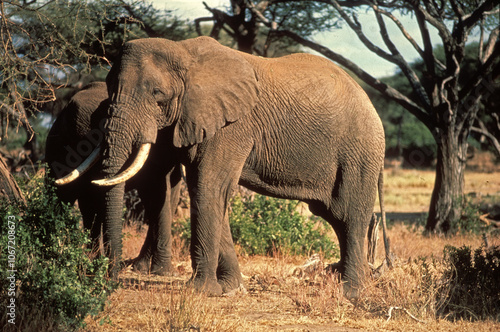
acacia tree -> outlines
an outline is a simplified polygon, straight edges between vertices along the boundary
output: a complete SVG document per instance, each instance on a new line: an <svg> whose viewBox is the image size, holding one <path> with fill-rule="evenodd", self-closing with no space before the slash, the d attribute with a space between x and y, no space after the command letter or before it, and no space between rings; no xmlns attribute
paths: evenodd
<svg viewBox="0 0 500 332"><path fill-rule="evenodd" d="M230 0L230 6L226 11L210 7L203 1L205 8L210 12L212 16L201 17L194 20L198 35L202 35L201 22L213 22L212 28L208 35L224 43L225 42L222 32L235 42L234 47L241 51L267 57L274 57L300 51L300 45L294 41L273 34L272 31L280 30L300 31L301 37L308 37L318 31L326 31L339 26L339 21L334 9L327 4L314 1L296 1L284 3L276 1L259 1L253 2L245 0Z"/></svg>
<svg viewBox="0 0 500 332"><path fill-rule="evenodd" d="M71 84L70 79L73 73L90 72L98 68L108 68L118 53L124 41L135 38L164 36L173 39L183 39L187 33L183 22L172 16L170 11L155 10L152 5L137 0L87 1L57 0L34 0L28 1L6 0L0 2L0 53L1 57L0 66L0 112L24 126L33 133L28 121L29 111L27 107L35 108L43 103L54 99L56 90Z"/></svg>
<svg viewBox="0 0 500 332"><path fill-rule="evenodd" d="M70 89L74 93L85 84L82 73L88 74L100 71L106 73L125 40L151 36L163 36L172 39L183 39L191 32L184 21L178 20L169 10L157 10L150 4L137 0L85 1L63 0L2 0L0 4L0 124L2 130L0 139L2 144L9 139L9 129L22 127L26 130L28 138L27 145L36 150L33 144L37 136L30 122L32 115L56 98L58 92L65 88ZM4 163L0 163L0 170L7 180L8 171ZM16 188L8 191L14 193Z"/></svg>
<svg viewBox="0 0 500 332"><path fill-rule="evenodd" d="M426 229L430 232L447 232L461 215L468 137L483 99L493 92L496 81L500 74L500 47L499 2L494 0L460 0L441 1L435 0L385 1L281 0L231 0L232 8L244 8L247 22L250 14L256 26L267 31L269 38L286 37L317 52L349 69L363 81L413 114L429 128L436 142L437 152L436 179L431 199ZM408 95L372 76L353 62L334 51L309 39L309 35L287 28L282 16L277 17L278 8L285 12L293 4L301 4L311 9L313 4L334 11L334 17L339 19L355 32L359 39L373 54L397 65L411 86L413 92ZM395 24L410 46L418 52L424 63L424 71L417 73L393 42L394 35L389 32L387 21ZM378 46L367 37L356 14L361 11L372 11L385 47ZM475 72L463 72L465 48L470 42L471 34L479 37L477 52L477 64ZM419 26L420 44L398 18L398 15L412 15L414 24ZM437 30L445 55L444 63L435 56L430 29ZM324 12L301 13L313 21ZM219 23L224 17L214 17Z"/></svg>

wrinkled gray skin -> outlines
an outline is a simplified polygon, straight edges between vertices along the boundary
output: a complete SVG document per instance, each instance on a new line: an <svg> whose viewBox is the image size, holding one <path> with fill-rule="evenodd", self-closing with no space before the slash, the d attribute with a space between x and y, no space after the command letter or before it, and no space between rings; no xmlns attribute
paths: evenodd
<svg viewBox="0 0 500 332"><path fill-rule="evenodd" d="M124 190L136 188L145 207L145 215L150 224L145 242L138 257L132 261L134 269L144 273L149 272L162 275L173 273L171 262L171 229L172 215L179 201L180 164L173 164L160 159L159 149L154 149L143 168L135 177L123 184L112 187L99 187L90 183L101 175L98 163L92 169L73 182L56 188L60 200L73 204L77 199L85 227L90 230L93 248L98 248L102 225L106 255L116 263L120 258ZM109 104L106 83L100 82L92 84L76 94L60 114L49 132L46 145L46 160L49 166L49 177L56 179L61 178L83 161L104 137L104 120ZM115 263L110 270L115 276L120 266ZM159 140L168 133L168 129L157 136ZM160 150L163 154L164 147Z"/></svg>
<svg viewBox="0 0 500 332"><path fill-rule="evenodd" d="M142 39L126 43L119 58L106 78L111 102L104 146L102 169L106 178L116 175L142 143L151 143L164 149L163 159L166 163L174 158L169 151L174 147L182 149L180 160L186 167L187 183L191 201L192 240L190 249L194 273L192 281L195 287L212 294L219 294L240 288L242 280L228 222L228 203L235 186L239 183L261 194L305 201L313 213L326 219L336 232L340 243L341 258L337 267L345 283L346 294L355 295L363 283L367 267L364 244L368 224L373 211L379 177L382 173L385 144L382 123L366 94L350 76L330 61L313 55L299 54L273 59L267 59L242 53L223 46L211 38L202 37L179 42L160 39ZM161 143L155 133L164 128L173 128L171 140L166 144Z"/></svg>

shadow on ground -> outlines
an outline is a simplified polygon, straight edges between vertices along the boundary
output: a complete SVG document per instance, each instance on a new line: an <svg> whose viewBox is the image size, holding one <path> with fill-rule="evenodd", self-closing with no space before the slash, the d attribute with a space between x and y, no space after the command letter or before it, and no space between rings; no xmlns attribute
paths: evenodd
<svg viewBox="0 0 500 332"><path fill-rule="evenodd" d="M387 221L392 222L403 222L412 224L415 223L425 222L425 221L427 217L427 212L388 212L387 211L386 216Z"/></svg>

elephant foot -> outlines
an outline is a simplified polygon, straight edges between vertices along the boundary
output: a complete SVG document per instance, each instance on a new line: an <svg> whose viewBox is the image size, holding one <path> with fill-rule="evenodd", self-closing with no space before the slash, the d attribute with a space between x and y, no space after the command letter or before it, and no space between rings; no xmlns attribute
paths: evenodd
<svg viewBox="0 0 500 332"><path fill-rule="evenodd" d="M335 274L333 273L338 273L341 275L345 274L344 273L344 268L342 263L340 262L336 262L338 263L333 263L326 266L325 271L328 273Z"/></svg>
<svg viewBox="0 0 500 332"><path fill-rule="evenodd" d="M233 297L237 295L243 294L247 294L248 293L246 288L245 288L243 284L241 284L236 288L226 292L223 292L222 296L225 297Z"/></svg>
<svg viewBox="0 0 500 332"><path fill-rule="evenodd" d="M223 276L225 277L218 276L218 280L217 281L220 286L221 286L223 295L226 296L232 296L238 293L246 293L246 288L244 287L243 280L240 272L238 276Z"/></svg>
<svg viewBox="0 0 500 332"><path fill-rule="evenodd" d="M146 259L145 257L138 257L134 259L133 258L132 267L133 271L135 271L142 274L148 274L149 272L150 263L150 259Z"/></svg>
<svg viewBox="0 0 500 332"><path fill-rule="evenodd" d="M215 278L205 278L194 276L188 281L187 286L191 287L200 292L204 293L208 296L222 296L223 292L222 288Z"/></svg>
<svg viewBox="0 0 500 332"><path fill-rule="evenodd" d="M219 296L230 297L235 296L239 294L246 294L247 292L240 275L240 278L224 279L217 279L208 278L192 277L188 282L188 286L194 287L198 291L204 293L209 296Z"/></svg>
<svg viewBox="0 0 500 332"><path fill-rule="evenodd" d="M362 288L363 290L362 283L357 273L353 274L356 275L353 277L347 273L345 267L341 262L337 262L329 265L325 268L326 272L331 274L335 273L339 274L341 278L344 297L350 300L354 300L359 298Z"/></svg>
<svg viewBox="0 0 500 332"><path fill-rule="evenodd" d="M118 279L119 274L126 266L124 262L122 261L123 262L114 263L110 263L109 267L108 265L107 276L111 279L117 281Z"/></svg>
<svg viewBox="0 0 500 332"><path fill-rule="evenodd" d="M151 266L151 274L153 274L161 276L177 276L179 275L175 268L173 267L171 263L163 264L154 264L154 262Z"/></svg>

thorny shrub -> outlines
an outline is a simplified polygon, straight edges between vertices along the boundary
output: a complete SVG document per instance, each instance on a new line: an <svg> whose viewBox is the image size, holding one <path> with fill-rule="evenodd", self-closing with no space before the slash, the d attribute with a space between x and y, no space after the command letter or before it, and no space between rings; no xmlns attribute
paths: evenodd
<svg viewBox="0 0 500 332"><path fill-rule="evenodd" d="M449 290L446 302L441 311L440 314L454 320L458 319L477 320L492 319L500 321L500 247L487 248L481 247L472 251L470 247L464 246L459 248L448 246L444 249L445 261L449 266L443 277L449 281Z"/></svg>
<svg viewBox="0 0 500 332"><path fill-rule="evenodd" d="M104 307L107 298L117 285L107 277L108 258L91 258L92 254L85 246L90 243L88 232L83 231L80 226L79 218L72 207L60 203L52 188L44 186L42 177L36 177L24 187L24 194L27 199L26 204L19 202L14 203L0 202L0 244L1 248L0 261L0 306L4 308L15 298L15 328L19 330L71 330L81 327L86 316L98 314ZM0 320L2 327L10 325L7 315L3 314ZM10 292L11 280L15 280L15 296Z"/></svg>
<svg viewBox="0 0 500 332"><path fill-rule="evenodd" d="M482 247L473 251L468 247L457 248L450 245L444 248L444 256L443 260L432 257L421 257L396 266L393 270L387 271L378 279L373 281L364 291L359 303L363 309L376 315L387 314L389 308L402 308L419 319L423 320L444 318L454 321L462 319L469 320L500 320L500 247L486 249Z"/></svg>

